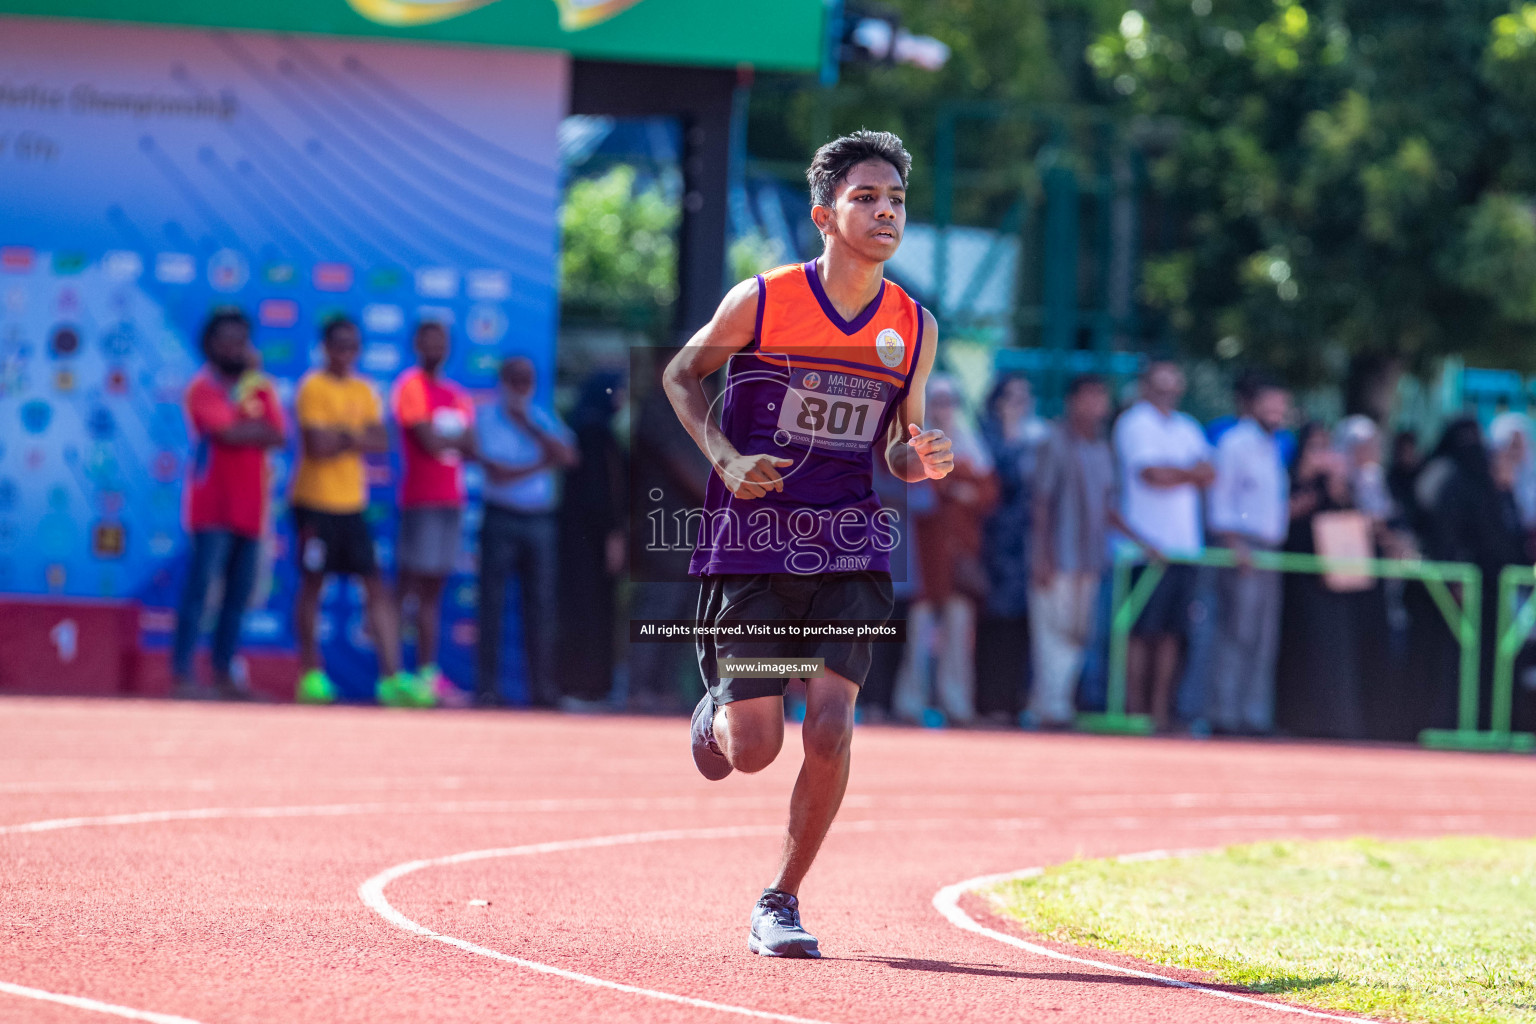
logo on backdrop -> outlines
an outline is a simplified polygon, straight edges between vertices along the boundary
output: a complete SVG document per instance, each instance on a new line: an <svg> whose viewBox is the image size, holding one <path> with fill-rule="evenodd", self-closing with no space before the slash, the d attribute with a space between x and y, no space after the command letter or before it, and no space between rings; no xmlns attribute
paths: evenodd
<svg viewBox="0 0 1536 1024"><path fill-rule="evenodd" d="M435 23L452 19L497 2L497 0L348 0L349 5L364 17L381 24L393 26L411 26ZM566 31L578 31L603 22L637 4L642 0L555 0L562 28Z"/></svg>

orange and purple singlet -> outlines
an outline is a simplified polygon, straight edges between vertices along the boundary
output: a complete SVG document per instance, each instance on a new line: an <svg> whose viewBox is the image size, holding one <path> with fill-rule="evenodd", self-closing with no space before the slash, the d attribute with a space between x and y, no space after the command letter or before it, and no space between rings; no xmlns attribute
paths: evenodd
<svg viewBox="0 0 1536 1024"><path fill-rule="evenodd" d="M784 266L760 275L755 339L728 361L726 386L720 395L722 432L742 455L763 454L794 460L792 465L779 468L785 487L754 499L738 499L713 472L708 479L703 515L697 518L698 541L689 570L694 575L863 571L886 572L897 531L905 527L893 509L883 509L873 487L873 458L883 454L888 423L908 391L924 343L922 307L893 282L883 282L878 296L852 321L845 321L826 296L814 262Z"/></svg>

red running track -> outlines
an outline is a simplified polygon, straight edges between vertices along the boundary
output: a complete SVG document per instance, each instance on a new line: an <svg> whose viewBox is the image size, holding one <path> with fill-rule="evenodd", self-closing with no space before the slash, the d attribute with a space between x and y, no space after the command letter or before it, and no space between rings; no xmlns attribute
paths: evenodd
<svg viewBox="0 0 1536 1024"><path fill-rule="evenodd" d="M1067 860L1283 837L1536 834L1536 759L1383 748L860 729L846 806L802 894L805 918L827 956L819 962L762 960L745 952L746 913L771 871L799 752L792 740L779 763L760 775L707 784L691 769L684 721L492 713L0 699L0 1021L80 1022L128 1019L200 1022L735 1022L793 1017L835 1024L980 1021L1301 1021L1307 1017L1114 971L1128 959L1044 943L1090 963L1050 957L957 927L934 909L936 891L971 877ZM960 907L998 930L974 896Z"/></svg>

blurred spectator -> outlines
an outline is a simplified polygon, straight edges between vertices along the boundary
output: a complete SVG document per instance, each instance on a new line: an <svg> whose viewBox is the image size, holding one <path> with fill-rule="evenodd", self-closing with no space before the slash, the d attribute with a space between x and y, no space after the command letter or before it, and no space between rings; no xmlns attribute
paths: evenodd
<svg viewBox="0 0 1536 1024"><path fill-rule="evenodd" d="M1489 455L1476 420L1467 417L1449 425L1433 456L1427 461L1414 490L1426 513L1425 555L1432 559L1472 562L1487 572L1524 559L1523 531L1514 492L1513 456L1519 457L1519 444L1507 445L1497 463Z"/></svg>
<svg viewBox="0 0 1536 1024"><path fill-rule="evenodd" d="M1185 635L1183 670L1175 684L1174 714L1187 725L1192 735L1203 736L1210 734L1210 683L1218 639L1218 611L1220 568L1202 565L1195 567L1188 628ZM1214 449L1228 432L1250 413L1255 387L1261 379L1259 372L1249 367L1236 375L1233 384L1233 413L1215 418L1204 425L1207 441Z"/></svg>
<svg viewBox="0 0 1536 1024"><path fill-rule="evenodd" d="M401 677L399 626L393 596L377 568L372 534L363 513L368 508L368 484L364 453L386 453L389 445L380 398L370 383L353 372L361 347L360 333L353 322L341 316L328 321L321 332L325 364L302 377L295 398L295 411L300 431L300 457L290 494L301 583L295 606L295 627L302 673L296 693L300 702L329 703L336 699L335 686L325 671L316 637L322 591L326 575L360 576L366 597L366 612L380 671L379 691L411 685Z"/></svg>
<svg viewBox="0 0 1536 1024"><path fill-rule="evenodd" d="M468 396L442 373L449 351L448 329L438 322L426 321L417 326L413 341L419 364L398 376L391 395L392 413L402 432L402 472L397 560L402 621L408 621L407 608L414 603L417 673L409 686L383 688L379 696L382 703L428 706L439 700L457 703L460 691L445 679L437 665L442 594L447 579L454 571L460 550L465 493L463 459L474 455L473 406Z"/></svg>
<svg viewBox="0 0 1536 1024"><path fill-rule="evenodd" d="M1393 515L1393 504L1385 472L1381 463L1382 455L1379 429L1374 421L1363 415L1353 415L1342 420L1334 430L1334 446L1343 459L1346 477L1355 507L1377 523L1386 523Z"/></svg>
<svg viewBox="0 0 1536 1024"><path fill-rule="evenodd" d="M1493 454L1496 474L1513 496L1523 530L1528 534L1536 527L1536 450L1532 443L1532 425L1528 416L1522 413L1506 412L1494 417L1489 426L1489 444Z"/></svg>
<svg viewBox="0 0 1536 1024"><path fill-rule="evenodd" d="M905 661L906 646L914 642L913 632L909 628L905 643L874 643L871 668L859 695L858 706L864 711L866 721L884 721L892 715L896 681ZM921 592L920 567L912 528L894 530L895 544L889 555L892 576L893 610L889 620L908 622L914 596ZM933 510L937 500L930 480L924 479L908 483L894 476L882 459L875 459L874 486L883 507L901 510L907 524Z"/></svg>
<svg viewBox="0 0 1536 1024"><path fill-rule="evenodd" d="M636 618L681 620L694 618L700 590L699 582L688 577L691 552L674 534L681 515L704 508L705 482L713 471L672 408L660 385L660 374L670 350L658 348L631 349L632 372L637 385L632 388L634 449L645 454L631 465L631 606ZM694 706L702 688L692 643L635 643L628 646L628 709L641 712L679 712ZM712 378L702 382L708 396L714 397ZM651 545L652 529L659 531L661 544ZM661 527L653 527L654 517L659 517Z"/></svg>
<svg viewBox="0 0 1536 1024"><path fill-rule="evenodd" d="M536 706L554 706L559 695L554 673L556 622L558 471L576 465L574 437L549 406L534 400L537 380L533 362L524 356L506 358L499 368L500 400L479 412L475 425L476 446L485 465L484 510L479 541L479 590L476 701L484 707L501 704L499 684L505 592L509 578L517 580L530 703Z"/></svg>
<svg viewBox="0 0 1536 1024"><path fill-rule="evenodd" d="M570 420L580 462L567 476L560 516L559 601L563 656L560 677L563 691L562 706L572 710L592 710L609 696L613 687L617 581L624 567L628 468L615 431L615 415L626 400L622 374L608 369L592 373L582 384Z"/></svg>
<svg viewBox="0 0 1536 1024"><path fill-rule="evenodd" d="M991 458L963 412L959 390L951 378L936 374L927 385L928 425L941 429L952 439L956 468L942 480L932 481L935 500L932 511L912 518L922 585L909 611L907 648L893 698L895 713L908 720L921 721L930 691L942 711L953 724L967 724L975 717L974 672L976 610L987 594L987 574L981 560L983 522L997 500L997 484ZM930 688L929 662L934 655L939 665Z"/></svg>
<svg viewBox="0 0 1536 1024"><path fill-rule="evenodd" d="M1387 485L1396 513L1396 526L1406 529L1416 534L1419 523L1418 505L1413 493L1415 480L1422 465L1417 434L1410 430L1400 430L1393 436L1391 448L1391 460L1387 472Z"/></svg>
<svg viewBox="0 0 1536 1024"><path fill-rule="evenodd" d="M1092 633L1101 580L1109 562L1108 532L1111 528L1136 536L1117 513L1114 459L1103 433L1110 406L1108 387L1100 377L1084 374L1067 385L1065 414L1042 442L1037 465L1032 527L1030 608L1034 682L1025 722L1045 729L1069 726L1075 714L1075 693L1088 640Z"/></svg>
<svg viewBox="0 0 1536 1024"><path fill-rule="evenodd" d="M1520 443L1506 435L1506 445L1491 458L1475 419L1463 418L1450 424L1431 458L1427 461L1414 492L1425 509L1425 556L1432 559L1471 562L1481 570L1483 608L1480 715L1479 728L1488 728L1489 695L1497 624L1496 608L1498 576L1504 566L1527 561L1527 545L1515 494L1516 467L1523 456ZM1443 647L1441 681L1427 696L1427 723L1445 728L1456 722L1455 645Z"/></svg>
<svg viewBox="0 0 1536 1024"><path fill-rule="evenodd" d="M1200 427L1192 418L1176 410L1186 388L1183 372L1173 362L1154 361L1147 366L1141 380L1141 400L1124 413L1114 427L1113 440L1123 475L1123 518L1132 530L1165 554L1199 554L1202 550L1201 493L1214 479L1210 448ZM1132 630L1127 659L1127 711L1151 714L1158 729L1166 730L1170 723L1172 684L1179 665L1181 639L1187 630L1196 575L1190 565L1169 565Z"/></svg>
<svg viewBox="0 0 1536 1024"><path fill-rule="evenodd" d="M1230 734L1265 734L1273 729L1275 669L1280 627L1281 578L1278 573L1253 569L1252 552L1277 550L1284 542L1289 528L1288 479L1276 436L1291 418L1290 393L1273 381L1254 380L1245 396L1245 416L1221 437L1215 453L1216 478L1210 493L1210 526L1216 542L1235 551L1239 567L1221 571L1216 581L1215 617L1217 629L1211 676L1211 722L1216 730Z"/></svg>
<svg viewBox="0 0 1536 1024"><path fill-rule="evenodd" d="M977 713L981 716L1013 721L1021 710L1029 681L1029 646L1028 633L1031 509L1037 451L1049 427L1034 414L1034 401L1028 380L1021 374L1006 374L996 382L987 400L981 431L996 471L999 490L999 503L985 523L983 534L983 563L988 573L989 589L977 631L976 666Z"/></svg>
<svg viewBox="0 0 1536 1024"><path fill-rule="evenodd" d="M196 443L187 506L187 519L191 540L186 577L178 606L172 660L176 696L196 698L205 693L193 680L192 662L210 589L217 582L223 589L213 633L211 651L215 694L222 699L249 699L249 694L231 676L231 665L239 640L242 618L254 587L258 546L268 512L266 450L284 444L284 423L278 398L270 380L255 370L256 354L250 342L250 322L239 312L218 312L207 320L200 340L206 364L189 385L184 399Z"/></svg>
<svg viewBox="0 0 1536 1024"><path fill-rule="evenodd" d="M1363 735L1366 664L1384 665L1386 652L1375 650L1385 633L1373 625L1382 608L1379 583L1363 591L1339 591L1321 574L1289 574L1285 581L1277 691L1277 720L1288 732L1315 737L1353 738ZM1289 530L1285 550L1308 554L1318 554L1318 516L1354 510L1347 460L1331 446L1327 428L1313 421L1302 428L1291 476Z"/></svg>

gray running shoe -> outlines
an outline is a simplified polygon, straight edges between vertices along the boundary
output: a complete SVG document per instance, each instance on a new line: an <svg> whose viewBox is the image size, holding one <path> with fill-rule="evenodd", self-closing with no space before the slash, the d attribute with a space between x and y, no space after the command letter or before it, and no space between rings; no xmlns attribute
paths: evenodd
<svg viewBox="0 0 1536 1024"><path fill-rule="evenodd" d="M750 918L749 951L760 955L793 958L820 958L818 941L801 926L797 896L767 888L754 907Z"/></svg>
<svg viewBox="0 0 1536 1024"><path fill-rule="evenodd" d="M692 755L697 768L704 777L711 781L719 781L731 773L733 768L716 741L713 731L713 722L716 706L707 690L694 711L691 722Z"/></svg>

